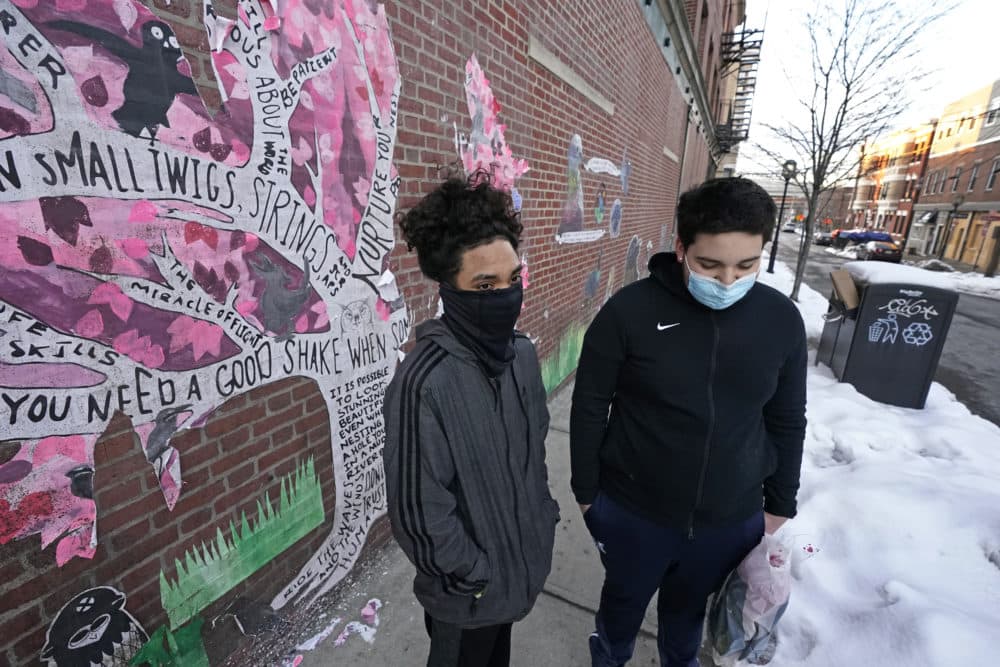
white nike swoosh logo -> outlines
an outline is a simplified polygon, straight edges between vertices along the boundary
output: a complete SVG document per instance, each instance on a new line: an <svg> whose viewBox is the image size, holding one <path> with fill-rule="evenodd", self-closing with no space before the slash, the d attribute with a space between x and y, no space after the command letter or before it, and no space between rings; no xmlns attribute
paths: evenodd
<svg viewBox="0 0 1000 667"><path fill-rule="evenodd" d="M679 326L680 323L676 323L667 325L663 325L658 323L657 325L657 329L658 331L662 331L673 327Z"/></svg>

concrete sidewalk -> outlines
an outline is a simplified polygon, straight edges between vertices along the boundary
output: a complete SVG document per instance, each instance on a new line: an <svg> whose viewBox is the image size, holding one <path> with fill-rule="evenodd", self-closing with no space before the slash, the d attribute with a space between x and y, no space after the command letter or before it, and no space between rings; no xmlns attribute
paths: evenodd
<svg viewBox="0 0 1000 667"><path fill-rule="evenodd" d="M604 572L570 490L569 413L572 385L554 394L549 403L553 423L546 443L550 483L553 495L560 504L562 519L557 529L552 573L531 614L513 627L512 664L521 667L561 667L589 665L588 636L592 630ZM291 646L298 645L340 617L343 621L312 651L298 651L303 657L302 666L361 665L404 667L420 667L426 663L429 643L424 629L422 609L412 594L413 567L394 543L364 565L338 593L333 601L314 605L313 610L317 615L306 631L297 627L287 643ZM361 636L351 636L339 647L334 641L348 621L360 620L360 612L371 597L382 601L377 631L370 645ZM655 640L655 599L639 637L632 665L657 665L658 661Z"/></svg>

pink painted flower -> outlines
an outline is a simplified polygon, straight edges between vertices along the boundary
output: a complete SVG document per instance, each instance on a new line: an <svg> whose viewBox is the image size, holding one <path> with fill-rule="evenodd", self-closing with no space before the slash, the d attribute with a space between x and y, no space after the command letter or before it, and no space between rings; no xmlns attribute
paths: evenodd
<svg viewBox="0 0 1000 667"><path fill-rule="evenodd" d="M103 318L99 310L93 309L85 314L76 324L73 329L75 333L86 338L95 338L103 332L104 328L104 323Z"/></svg>
<svg viewBox="0 0 1000 667"><path fill-rule="evenodd" d="M87 302L89 305L108 304L113 312L121 321L126 322L129 318L133 308L134 303L132 299L123 293L121 289L116 283L106 282L95 288Z"/></svg>
<svg viewBox="0 0 1000 667"><path fill-rule="evenodd" d="M162 347L152 342L149 336L140 336L138 330L132 329L121 334L112 341L113 348L118 352L149 368L158 368L163 365L165 358Z"/></svg>
<svg viewBox="0 0 1000 667"><path fill-rule="evenodd" d="M146 241L140 238L127 238L116 241L128 257L136 260L146 258L149 254L149 247Z"/></svg>
<svg viewBox="0 0 1000 667"><path fill-rule="evenodd" d="M168 328L167 333L172 337L168 348L171 353L176 352L190 345L193 351L195 361L199 361L206 353L217 358L220 353L222 340L224 333L223 329L217 325L201 320L196 320L186 315L179 315Z"/></svg>
<svg viewBox="0 0 1000 667"><path fill-rule="evenodd" d="M147 200L139 200L132 207L128 219L129 223L142 223L155 221L158 214L158 209L153 203Z"/></svg>

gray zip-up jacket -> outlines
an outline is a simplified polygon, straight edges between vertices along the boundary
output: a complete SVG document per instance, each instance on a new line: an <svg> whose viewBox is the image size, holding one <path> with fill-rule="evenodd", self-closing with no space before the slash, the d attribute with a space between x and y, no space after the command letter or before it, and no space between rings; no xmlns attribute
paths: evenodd
<svg viewBox="0 0 1000 667"><path fill-rule="evenodd" d="M559 518L558 506L548 490L544 443L550 421L535 346L523 335L515 334L516 358L498 379L489 378L474 356L438 319L418 326L416 348L405 358L388 388L383 409L386 428L384 457L389 513L394 536L417 570L413 592L428 613L437 620L469 628L515 622L528 614L550 571L555 528Z"/></svg>

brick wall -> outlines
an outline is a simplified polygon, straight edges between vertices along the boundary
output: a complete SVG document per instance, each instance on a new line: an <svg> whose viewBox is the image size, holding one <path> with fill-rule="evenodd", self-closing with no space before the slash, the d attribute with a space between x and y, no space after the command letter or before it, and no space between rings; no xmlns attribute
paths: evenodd
<svg viewBox="0 0 1000 667"><path fill-rule="evenodd" d="M471 126L463 88L465 60L475 53L502 108L507 140L515 155L526 159L532 169L517 184L523 199L524 251L530 264L531 282L520 327L536 338L541 358L552 356L566 332L590 320L614 275L613 289L622 286L627 248L634 235L641 241L640 266L657 249L672 224L681 165L672 156L683 156L686 186L702 181L711 164L705 142L693 124L684 138L686 104L634 0L582 0L572 3L549 0L483 0L479 2L386 2L403 84L396 161L404 186L399 206L406 208L438 182L438 167L455 161L454 123L462 132ZM174 443L183 454L184 490L173 512L167 510L154 475L125 419L117 419L96 447L95 478L99 544L93 560L76 558L56 568L53 546L41 551L37 536L0 545L0 664L36 664L47 626L63 604L87 587L106 585L127 593L129 610L150 631L166 621L159 602L159 572L172 572L174 559L238 521L241 511L251 515L259 498L279 496L281 478L307 457L314 456L321 481L333 480L327 411L314 383L292 379L265 387L229 401L204 427L183 432ZM600 156L618 164L627 156L632 166L627 196L615 177L582 172L586 228L596 229L593 212L601 183L606 189L605 229L613 200L621 198L624 210L621 236L586 244L558 245L554 240L567 192L567 153L572 135L582 136L584 160ZM240 594L265 605L324 542L334 510L335 488L323 486L326 522L206 610L206 620ZM220 104L201 23L202 4L196 0L154 0L153 9L172 24L186 51L198 89L211 109ZM434 315L437 289L420 276L415 256L398 243L392 262L415 323ZM614 107L612 115L527 54L533 38ZM708 29L691 25L692 35L708 34L717 57L723 0L708 2ZM204 630L205 644L214 665L233 649L233 640ZM601 269L597 301L585 304L584 287L589 274ZM385 543L389 534L383 519L369 535L368 545ZM218 13L234 17L234 1L215 3ZM690 14L699 22L703 3L686 2Z"/></svg>

